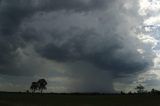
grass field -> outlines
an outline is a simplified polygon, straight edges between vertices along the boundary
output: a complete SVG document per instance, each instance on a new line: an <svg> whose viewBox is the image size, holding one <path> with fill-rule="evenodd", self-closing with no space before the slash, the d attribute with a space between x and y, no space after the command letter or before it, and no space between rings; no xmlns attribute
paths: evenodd
<svg viewBox="0 0 160 106"><path fill-rule="evenodd" d="M160 96L153 96L149 95L147 96L141 95L137 96L139 95L63 95L45 94L32 94L14 93L1 93L0 96L0 106L160 106Z"/></svg>

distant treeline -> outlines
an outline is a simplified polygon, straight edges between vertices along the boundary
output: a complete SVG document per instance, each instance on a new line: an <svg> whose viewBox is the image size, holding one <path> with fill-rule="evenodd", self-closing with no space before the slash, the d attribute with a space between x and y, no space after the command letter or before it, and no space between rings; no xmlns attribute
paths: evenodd
<svg viewBox="0 0 160 106"><path fill-rule="evenodd" d="M115 93L100 93L96 92L90 93L82 93L84 92L80 93L77 92L73 93L43 93L43 95L108 95L112 96L113 94L113 96L116 95L114 96L118 95L116 96L121 95L160 95L160 91L156 91L158 90L154 91L140 93L134 92L123 93L125 92ZM3 94L20 94L35 95L42 95L41 93L37 93L27 92L6 92L0 91L0 95Z"/></svg>
<svg viewBox="0 0 160 106"><path fill-rule="evenodd" d="M149 94L154 95L160 95L160 91L155 89L150 90L152 91L148 91L144 90L140 92L139 91L135 92L131 92L131 91L126 93L122 91L121 92L120 94L123 95L151 95Z"/></svg>
<svg viewBox="0 0 160 106"><path fill-rule="evenodd" d="M61 93L47 92L43 94L47 95L51 95L49 94L54 95L160 95L160 91L155 89L154 88L150 91L145 90L145 87L143 85L139 84L138 87L137 85L135 89L137 90L135 92L131 91L127 92L122 92L124 91L114 93L110 93L94 92L77 92L65 93ZM32 83L30 87L31 91L30 90L26 90L26 92L14 92L0 91L0 94L25 94L36 95L40 94L41 95L43 90L48 89L46 88L47 82L45 79L41 79L36 82L32 82ZM41 92L36 92L34 91L38 90Z"/></svg>

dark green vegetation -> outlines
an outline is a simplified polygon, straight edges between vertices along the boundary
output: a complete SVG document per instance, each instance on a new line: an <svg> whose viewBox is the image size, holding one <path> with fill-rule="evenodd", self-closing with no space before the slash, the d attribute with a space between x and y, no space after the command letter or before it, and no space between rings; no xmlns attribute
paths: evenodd
<svg viewBox="0 0 160 106"><path fill-rule="evenodd" d="M45 79L40 79L36 82L32 82L31 87L30 85L30 90L31 88L32 92L36 92L34 91L39 90L42 94L43 90L44 90L48 89L46 88L47 82Z"/></svg>
<svg viewBox="0 0 160 106"><path fill-rule="evenodd" d="M0 93L0 106L160 106L160 96L150 95L66 95L44 94L34 94L16 93Z"/></svg>

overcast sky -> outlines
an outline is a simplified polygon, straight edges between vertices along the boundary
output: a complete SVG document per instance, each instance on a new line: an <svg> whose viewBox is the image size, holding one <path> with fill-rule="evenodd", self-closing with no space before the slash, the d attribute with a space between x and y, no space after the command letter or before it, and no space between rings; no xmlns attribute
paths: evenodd
<svg viewBox="0 0 160 106"><path fill-rule="evenodd" d="M11 91L24 91L30 88L31 81L36 81L41 78L45 78L48 83L47 87L49 92L114 92L123 90L124 91L134 90L135 86L142 83L147 89L155 88L160 90L159 82L160 84L160 50L159 34L160 32L160 14L158 13L160 9L160 1L154 0L0 0L0 90Z"/></svg>

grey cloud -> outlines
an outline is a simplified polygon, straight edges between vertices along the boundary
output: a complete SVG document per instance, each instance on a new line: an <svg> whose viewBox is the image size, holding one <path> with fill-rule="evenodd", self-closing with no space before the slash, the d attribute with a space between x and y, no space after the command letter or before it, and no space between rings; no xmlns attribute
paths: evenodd
<svg viewBox="0 0 160 106"><path fill-rule="evenodd" d="M26 19L26 20L28 19L38 12L47 12L51 11L64 10L68 11L72 10L81 11L87 11L97 9L103 7L102 5L107 1L103 0L98 1L94 0L89 0L86 4L86 1L80 0L74 1L76 0L67 0L69 1L63 0L46 0L48 1L36 0L37 1L31 0L26 1L24 0L12 0L14 1L6 0L1 0L0 6L1 4L0 11L0 31L2 43L1 41L1 49L5 48L3 52L1 52L1 55L3 55L3 57L1 57L0 61L8 61L8 59L9 58L13 56L10 53L15 51L18 47L23 45L23 40L21 41L19 33L19 28L22 22ZM26 34L27 34L25 40L29 40L33 39L31 33L30 29ZM5 55L9 56L8 58L6 56L5 58Z"/></svg>
<svg viewBox="0 0 160 106"><path fill-rule="evenodd" d="M38 12L55 11L59 10L63 10L70 11L68 10L83 11L81 12L87 11L94 10L105 7L106 9L106 5L104 4L110 4L108 3L112 1L100 0L101 1L93 0L88 0L88 2L87 2L84 0L67 0L69 1L63 0L45 0L47 1L37 0L36 1L32 0L25 1L19 0L12 0L14 1L6 0L2 0L1 3L1 12L0 10L1 18L0 16L1 21L1 25L0 30L1 28L1 33L4 35L12 35L13 33L13 31L17 30L18 27L21 22L22 21L26 18L27 18L31 16L35 13Z"/></svg>
<svg viewBox="0 0 160 106"><path fill-rule="evenodd" d="M116 36L112 35L112 38L110 35L106 35L106 37L102 37L97 33L96 33L91 30L87 30L89 31L78 31L83 33L77 33L77 35L73 37L69 40L61 45L53 44L55 43L50 43L43 47L38 48L37 52L41 54L44 57L55 60L60 62L77 61L86 61L92 64L93 64L101 69L105 70L109 70L113 72L116 76L123 73L124 74L129 74L144 70L148 68L151 64L150 60L143 59L141 55L137 52L136 48L132 48L132 51L130 51L126 50L131 48L125 48L123 41L117 40L119 39L118 37L120 36ZM52 41L54 41L54 38L56 38L56 34L55 33ZM71 34L67 32L68 36L71 36ZM107 43L106 39L110 39ZM98 39L101 39L101 42L98 41ZM74 30L70 31L74 33ZM95 42L92 43L93 39ZM57 42L61 42L61 39L60 41ZM62 34L65 35L65 33Z"/></svg>
<svg viewBox="0 0 160 106"><path fill-rule="evenodd" d="M41 56L51 60L55 60L59 62L86 61L94 65L100 69L113 72L114 77L120 76L124 74L130 74L146 70L152 65L153 65L152 60L152 56L149 59L149 55L150 55L154 55L150 52L149 52L151 48L147 48L143 48L142 44L136 37L137 35L132 36L130 27L134 27L137 27L135 25L130 26L130 24L124 23L127 19L125 19L127 14L132 19L137 18L137 23L139 23L139 18L134 11L134 18L131 13L125 11L123 14L123 9L121 11L119 7L114 7L105 12L103 11L98 13L98 16L94 14L98 12L93 13L85 14L70 13L72 14L61 13L53 12L55 13L45 14L50 17L58 21L50 21L50 23L46 22L42 22L44 26L40 26L41 24L36 25L36 22L41 23L40 21L44 20L48 20L47 16L42 17L42 18L38 15L31 20L30 24L26 25L26 28L22 34L22 38L25 40L28 40L28 38L32 41L28 41L34 43L35 43L35 49ZM147 53L141 54L136 50L141 46ZM30 32L29 35L34 35L31 37L27 36L26 31L25 30L29 28L36 30L32 32L27 30L27 32ZM59 18L55 18L56 15L59 15ZM122 13L116 13L120 10ZM80 20L79 17L84 17Z"/></svg>
<svg viewBox="0 0 160 106"><path fill-rule="evenodd" d="M131 74L147 70L152 65L153 54L149 52L151 48L143 48L141 40L136 39L137 35L132 33L131 29L140 23L141 18L136 13L138 7L135 7L131 10L127 10L122 7L124 2L120 1L110 0L45 0L1 0L0 15L0 69L0 73L10 75L25 76L29 75L33 76L37 74L41 75L53 71L54 75L59 76L55 71L53 63L58 63L57 67L61 68L60 64L68 65L68 70L65 66L63 75L70 79L66 86L69 90L90 91L103 91L101 92L113 91L112 78L122 76L125 74ZM140 47L145 50L146 53L141 54L136 51ZM136 1L131 1L137 5ZM128 0L124 0L129 3L131 2ZM106 85L104 81L108 81ZM129 21L133 19L133 22Z"/></svg>
<svg viewBox="0 0 160 106"><path fill-rule="evenodd" d="M86 5L86 2L82 0L76 0L78 1L72 0L67 1L65 0L50 0L46 1L38 0L37 1L31 0L26 1L18 0L12 0L14 1L6 0L1 0L0 6L1 4L0 11L0 23L1 45L0 47L1 51L1 55L0 62L1 64L13 61L15 61L14 58L16 57L16 53L15 52L18 47L22 47L24 44L23 40L18 33L19 33L19 28L21 24L26 18L26 20L28 19L38 12L46 12L60 10L64 10L69 11L67 10L86 11L92 10L103 7L101 5L101 4L105 4L105 0L98 1L98 2L94 0L89 1ZM25 40L29 40L33 39L34 36L32 36L33 32L31 33L32 30L29 30L25 32L26 36Z"/></svg>
<svg viewBox="0 0 160 106"><path fill-rule="evenodd" d="M108 4L109 5L112 1L113 3L113 0L98 0L100 1L94 0L71 0L65 1L67 0L46 0L48 1L39 0L38 5L39 3L39 8L41 8L43 10L51 10L49 9L58 10L66 10L81 11L88 11L93 10L106 8Z"/></svg>

